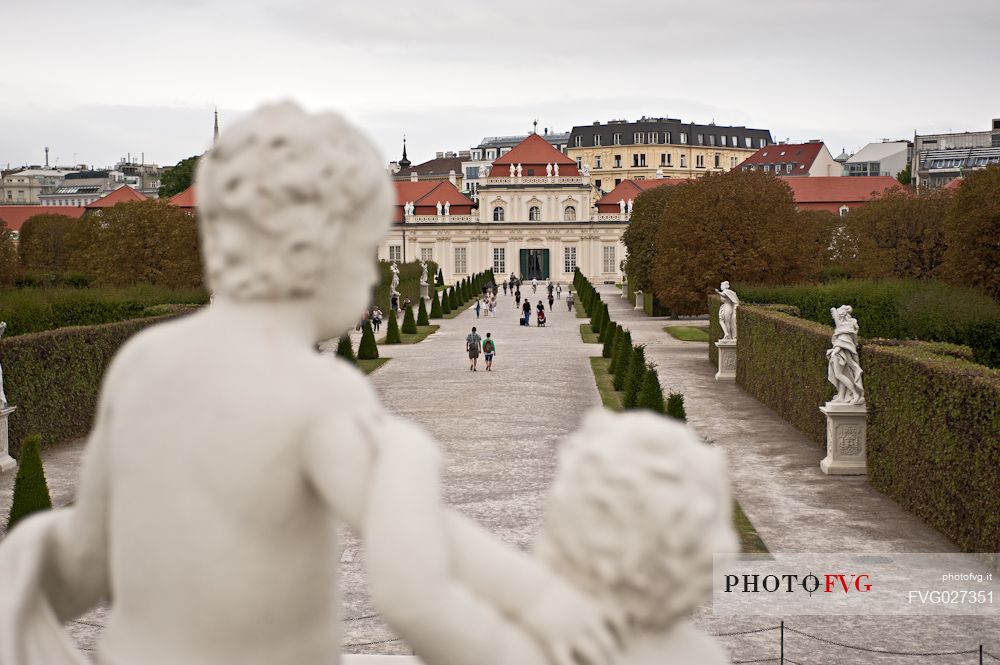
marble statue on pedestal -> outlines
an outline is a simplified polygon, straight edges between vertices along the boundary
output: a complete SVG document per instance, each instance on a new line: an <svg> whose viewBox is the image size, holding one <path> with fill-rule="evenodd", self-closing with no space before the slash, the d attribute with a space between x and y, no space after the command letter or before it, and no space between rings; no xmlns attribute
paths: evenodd
<svg viewBox="0 0 1000 665"><path fill-rule="evenodd" d="M446 200L443 207L445 217L446 216L450 215L450 202Z"/></svg>
<svg viewBox="0 0 1000 665"><path fill-rule="evenodd" d="M421 269L420 285L428 285L428 267L426 262L422 261L420 263Z"/></svg>
<svg viewBox="0 0 1000 665"><path fill-rule="evenodd" d="M399 269L397 264L394 260L390 267L390 270L392 274L390 288L390 293L398 293L398 287L400 282Z"/></svg>
<svg viewBox="0 0 1000 665"><path fill-rule="evenodd" d="M438 216L441 216L443 211L443 207L441 202L437 200L436 207L436 212Z"/></svg>
<svg viewBox="0 0 1000 665"><path fill-rule="evenodd" d="M585 661L626 665L659 665L663 663L718 665L730 662L718 642L693 629L684 619L711 593L713 553L737 553L738 545L731 523L731 505L723 453L700 442L686 425L647 413L613 414L602 409L588 413L579 432L572 434L560 448L558 470L546 504L545 524L536 544L535 558L551 575L540 581L543 597L551 580L564 579L591 601L605 607L627 631L615 630L615 643L606 643L597 636L580 655ZM437 594L435 615L409 615L400 610L383 613L390 626L423 637L411 644L427 665L485 662L484 654L496 654L490 662L535 665L552 662L522 625L530 623L520 612L511 616L486 611L449 579L449 570L459 564L447 550L447 524L439 518L441 457L427 437L387 440L374 473L371 504L365 523L367 565L378 583L371 584L374 598L399 592L385 587L400 549L413 553L416 567L405 592L415 598ZM477 630L461 633L464 619L472 619ZM462 638L445 641L444 635L454 632ZM400 525L421 525L420 529L400 529Z"/></svg>
<svg viewBox="0 0 1000 665"><path fill-rule="evenodd" d="M736 318L736 310L740 302L735 292L730 289L730 283L724 280L716 291L722 299L722 304L719 310L719 320L723 333L722 340L735 340L737 337Z"/></svg>
<svg viewBox="0 0 1000 665"><path fill-rule="evenodd" d="M619 204L620 214L624 215L626 213L626 209L627 205L624 199L620 199Z"/></svg>
<svg viewBox="0 0 1000 665"><path fill-rule="evenodd" d="M831 308L831 315L836 326L832 336L832 348L826 352L828 360L828 379L837 390L837 394L829 401L833 403L865 404L862 380L862 371L859 360L858 349L858 321L852 316L853 308L849 305L844 305L838 308Z"/></svg>
<svg viewBox="0 0 1000 665"><path fill-rule="evenodd" d="M632 212L633 204L633 199L629 198L627 202L627 208L626 212L629 214L633 213Z"/></svg>
<svg viewBox="0 0 1000 665"><path fill-rule="evenodd" d="M554 163L553 166L553 172L555 177L559 177L559 167L558 163Z"/></svg>
<svg viewBox="0 0 1000 665"><path fill-rule="evenodd" d="M632 509L620 514L628 538L615 538L610 551L589 551L585 528L576 543L555 523L550 554L535 560L503 543L442 502L436 485L419 494L420 523L388 513L376 491L380 469L426 435L385 410L370 383L350 364L316 354L316 342L337 337L354 325L378 278L372 257L388 229L394 191L373 143L335 113L310 115L288 102L263 107L227 129L197 165L197 199L207 283L215 302L190 316L158 324L135 335L121 348L105 375L73 505L23 519L0 543L0 665L79 665L86 662L61 626L104 599L111 602L95 655L97 662L131 664L221 663L303 665L338 661L342 620L338 587L339 525L346 523L378 552L368 573L375 603L408 643L435 663L528 663L521 654L549 664L605 663L627 632L617 595L601 593L601 587L657 602L632 608L639 627L656 627L646 610L665 620L686 607L691 573L709 569L698 548L717 505L693 503L690 495L663 517L674 520L656 539L657 546L679 533L661 567L632 566L634 542L652 542ZM647 473L685 482L702 474L671 459L655 462ZM592 500L572 502L584 520ZM477 650L482 640L497 643L498 650ZM652 593L682 583L680 593ZM713 469L714 483L724 483L722 469ZM587 578L604 584L584 589ZM460 605L461 613L440 612Z"/></svg>
<svg viewBox="0 0 1000 665"><path fill-rule="evenodd" d="M511 162L509 169L510 174L510 178L514 178L516 174L516 169L515 165Z"/></svg>
<svg viewBox="0 0 1000 665"><path fill-rule="evenodd" d="M519 179L520 177L521 179L523 170L522 171L522 166L519 162L516 167L516 174Z"/></svg>
<svg viewBox="0 0 1000 665"><path fill-rule="evenodd" d="M548 177L552 177L553 171L552 164L547 162L546 167L546 174Z"/></svg>
<svg viewBox="0 0 1000 665"><path fill-rule="evenodd" d="M3 374L2 363L0 363L0 408L7 406L8 403L4 388ZM7 323L0 321L0 337L1 339L7 328Z"/></svg>

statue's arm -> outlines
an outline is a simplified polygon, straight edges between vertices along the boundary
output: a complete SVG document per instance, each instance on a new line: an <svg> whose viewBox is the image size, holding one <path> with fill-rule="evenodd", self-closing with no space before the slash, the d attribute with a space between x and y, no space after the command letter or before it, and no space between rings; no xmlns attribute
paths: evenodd
<svg viewBox="0 0 1000 665"><path fill-rule="evenodd" d="M47 554L45 582L45 592L59 620L66 621L81 615L107 596L109 591L109 461L107 433L111 412L107 397L109 380L105 385L94 424L84 452L74 506L66 509L69 515L57 523L52 538L52 545Z"/></svg>

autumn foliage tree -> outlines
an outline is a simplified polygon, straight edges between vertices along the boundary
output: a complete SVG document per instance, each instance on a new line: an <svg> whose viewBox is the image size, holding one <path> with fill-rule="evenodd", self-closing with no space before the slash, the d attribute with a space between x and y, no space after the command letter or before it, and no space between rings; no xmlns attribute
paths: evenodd
<svg viewBox="0 0 1000 665"><path fill-rule="evenodd" d="M4 221L0 218L0 285L12 284L20 272L20 264L12 233L7 227Z"/></svg>
<svg viewBox="0 0 1000 665"><path fill-rule="evenodd" d="M198 287L202 282L202 269L197 228L195 217L179 208L157 200L120 203L97 214L90 214L77 221L68 242L70 246L69 269L88 276L97 284L117 286L144 283L177 288Z"/></svg>
<svg viewBox="0 0 1000 665"><path fill-rule="evenodd" d="M658 299L676 315L699 314L706 311L705 292L724 279L749 283L772 284L794 283L809 277L815 264L815 238L813 229L802 229L790 188L778 178L758 171L735 171L707 175L691 183L671 188L671 195L663 197L656 221L655 258L651 271L653 291Z"/></svg>
<svg viewBox="0 0 1000 665"><path fill-rule="evenodd" d="M943 275L947 280L956 284L976 287L1000 300L1000 164L968 174L954 193L954 200L946 220L945 233L948 245L942 268Z"/></svg>
<svg viewBox="0 0 1000 665"><path fill-rule="evenodd" d="M625 270L633 290L646 291L652 289L652 269L656 262L656 239L661 217L675 190L684 185L662 186L642 193L634 202L629 224L623 233L622 240L628 249Z"/></svg>
<svg viewBox="0 0 1000 665"><path fill-rule="evenodd" d="M908 190L888 190L863 206L854 208L844 219L844 246L841 250L852 275L857 277L930 279L938 276L946 249L945 224L952 201L951 190L938 189L914 193Z"/></svg>
<svg viewBox="0 0 1000 665"><path fill-rule="evenodd" d="M22 266L29 271L58 275L67 272L70 249L69 239L75 226L81 224L80 220L57 214L40 214L29 218L23 224L19 234L18 251Z"/></svg>

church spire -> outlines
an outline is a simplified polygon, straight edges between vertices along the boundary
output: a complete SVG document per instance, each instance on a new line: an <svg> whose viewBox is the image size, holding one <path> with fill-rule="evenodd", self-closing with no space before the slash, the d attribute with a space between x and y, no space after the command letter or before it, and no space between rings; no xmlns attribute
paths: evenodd
<svg viewBox="0 0 1000 665"><path fill-rule="evenodd" d="M216 106L214 114L214 128L213 143L217 142L219 137L218 111Z"/></svg>
<svg viewBox="0 0 1000 665"><path fill-rule="evenodd" d="M405 169L410 167L411 163L407 158L406 143L406 138L404 134L403 141L403 147L402 158L399 163L400 169Z"/></svg>

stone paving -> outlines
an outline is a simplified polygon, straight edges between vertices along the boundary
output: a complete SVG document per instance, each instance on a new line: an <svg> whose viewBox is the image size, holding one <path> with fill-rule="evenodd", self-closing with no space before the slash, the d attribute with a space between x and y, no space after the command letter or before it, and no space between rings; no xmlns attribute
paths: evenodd
<svg viewBox="0 0 1000 665"><path fill-rule="evenodd" d="M634 344L646 344L646 358L657 365L663 392L683 392L688 422L703 439L724 448L729 456L733 492L771 552L856 552L867 553L912 552L929 553L958 551L944 536L871 487L864 477L828 477L818 469L826 450L805 437L778 415L735 384L714 381L715 368L708 360L706 343L679 341L662 330L667 325L706 325L708 320L652 318L637 310L612 286L599 286L602 298L608 305L611 318L630 330ZM787 623L804 631L838 641L903 651L963 650L983 642L988 650L1000 655L1000 619L956 618L790 617ZM909 661L838 649L829 653L818 642L797 638L793 643L810 648L785 654L804 663L889 663ZM696 616L698 625L710 632L737 631L777 625L777 621L764 618L745 619L715 618L705 609ZM736 659L758 658L775 651L776 631L746 636L730 641ZM944 663L974 662L957 656L932 661Z"/></svg>
<svg viewBox="0 0 1000 665"><path fill-rule="evenodd" d="M519 327L512 297L499 296L497 319L477 318L471 309L452 320L438 321L442 329L419 344L379 348L394 359L370 376L387 408L421 425L436 438L446 453L445 500L512 544L526 550L540 524L542 500L553 474L557 439L576 428L585 410L600 404L588 361L601 347L581 343L578 330L581 321L558 300L546 328ZM717 384L704 344L677 341L661 330L672 321L635 312L612 286L600 288L614 319L631 329L634 341L647 344L647 357L658 364L664 389L683 392L690 423L703 438L727 449L734 492L771 551L950 552L955 548L939 534L869 487L863 478L829 478L817 468L824 451L734 384ZM962 618L788 617L788 626L836 641L898 651L966 650L982 642L990 652L1000 654L1000 620ZM345 653L403 654L410 652L377 617L365 590L363 553L354 535L346 533L342 559ZM759 617L715 618L706 606L695 615L695 623L710 633L762 631L723 638L736 661L778 657L778 637L777 620ZM972 655L913 658L848 651L788 633L785 657L797 663L973 663ZM65 505L73 496L82 441L44 451L45 463L55 505ZM469 372L463 341L472 324L497 338L495 372ZM100 607L69 626L81 649L92 650L106 610ZM12 473L0 478L0 516L7 514L13 480ZM699 325L689 319L677 323Z"/></svg>

